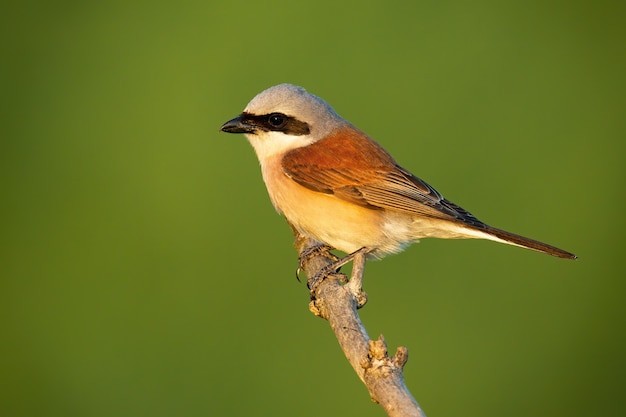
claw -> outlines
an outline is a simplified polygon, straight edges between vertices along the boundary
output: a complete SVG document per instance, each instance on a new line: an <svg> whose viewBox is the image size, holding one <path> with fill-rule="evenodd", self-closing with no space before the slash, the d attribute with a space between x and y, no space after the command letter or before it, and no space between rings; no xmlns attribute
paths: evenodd
<svg viewBox="0 0 626 417"><path fill-rule="evenodd" d="M371 250L364 247L340 259L335 257L336 261L329 265L323 268L307 281L307 285L311 292L314 292L318 285L328 276L339 271L340 268L346 264L354 260L358 260L354 267L348 284L350 290L356 297L361 291L361 287L366 254Z"/></svg>
<svg viewBox="0 0 626 417"><path fill-rule="evenodd" d="M320 244L319 245L311 246L307 248L300 254L299 259L298 267L296 271L296 279L301 282L299 274L304 270L304 264L310 259L316 256L321 255L335 262L340 259L329 251L332 249L329 245Z"/></svg>

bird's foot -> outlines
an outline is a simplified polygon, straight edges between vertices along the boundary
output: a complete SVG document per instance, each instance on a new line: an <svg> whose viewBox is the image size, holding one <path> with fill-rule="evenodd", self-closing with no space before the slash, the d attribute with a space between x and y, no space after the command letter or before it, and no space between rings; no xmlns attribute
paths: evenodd
<svg viewBox="0 0 626 417"><path fill-rule="evenodd" d="M332 275L336 275L342 284L345 284L347 281L345 275L337 273L343 264L336 266L341 260L340 258L339 260L335 262L324 267L307 280L307 286L311 293L313 299L313 295L323 280Z"/></svg>
<svg viewBox="0 0 626 417"><path fill-rule="evenodd" d="M317 245L308 247L300 253L298 267L296 271L296 278L300 283L300 273L304 268L305 263L311 259L317 256L322 256L328 259L334 263L341 259L329 251L333 248L324 244L319 244Z"/></svg>
<svg viewBox="0 0 626 417"><path fill-rule="evenodd" d="M367 303L367 295L362 289L362 284L366 255L370 250L364 247L326 266L319 271L307 281L308 287L313 295L321 282L327 277L338 272L341 267L351 261L354 261L351 275L349 280L346 284L345 277L341 283L345 284L345 289L349 291L356 301L358 309Z"/></svg>

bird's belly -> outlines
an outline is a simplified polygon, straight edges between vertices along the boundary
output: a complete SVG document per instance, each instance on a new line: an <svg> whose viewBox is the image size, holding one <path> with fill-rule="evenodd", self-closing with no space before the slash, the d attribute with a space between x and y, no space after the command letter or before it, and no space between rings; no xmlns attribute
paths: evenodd
<svg viewBox="0 0 626 417"><path fill-rule="evenodd" d="M341 200L331 195L315 192L294 183L294 188L299 187L295 194L291 194L294 198L284 198L280 195L275 195L274 202L276 207L298 231L304 235L325 243L346 253L350 253L364 247L373 249L388 245L387 239L381 229L381 213L377 210L367 209Z"/></svg>
<svg viewBox="0 0 626 417"><path fill-rule="evenodd" d="M270 197L274 205L301 234L319 241L347 253L353 252L361 248L366 247L373 250L373 255L379 257L389 253L401 251L411 239L402 236L389 234L385 224L387 217L385 211L363 207L340 199L331 194L327 194L310 190L298 184L282 173L282 170L270 169L264 165L263 175Z"/></svg>
<svg viewBox="0 0 626 417"><path fill-rule="evenodd" d="M302 198L299 202L297 208L289 204L278 206L288 220L303 234L325 243L347 253L353 252L363 247L374 249L389 245L388 238L381 232L379 213L373 210L366 209L343 202L332 196L320 195L307 198ZM303 209L302 204L307 205Z"/></svg>

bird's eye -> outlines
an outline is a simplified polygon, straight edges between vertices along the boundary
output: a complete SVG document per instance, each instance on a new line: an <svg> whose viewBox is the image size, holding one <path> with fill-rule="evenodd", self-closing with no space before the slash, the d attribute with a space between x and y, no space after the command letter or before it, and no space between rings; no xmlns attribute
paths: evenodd
<svg viewBox="0 0 626 417"><path fill-rule="evenodd" d="M273 114L269 115L268 121L271 126L275 128L279 128L283 126L287 120L286 116L280 113L271 113Z"/></svg>

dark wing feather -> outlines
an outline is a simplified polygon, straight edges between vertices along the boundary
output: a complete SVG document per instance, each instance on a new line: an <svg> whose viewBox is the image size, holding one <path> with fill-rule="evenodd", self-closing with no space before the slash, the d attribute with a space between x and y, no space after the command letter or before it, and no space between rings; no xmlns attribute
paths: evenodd
<svg viewBox="0 0 626 417"><path fill-rule="evenodd" d="M288 152L282 160L282 167L286 175L299 184L311 190L334 195L339 198L368 208L390 210L454 221L461 221L481 228L485 225L467 211L443 198L435 189L396 164L392 157L375 142L364 134L350 129L338 133L311 145Z"/></svg>

